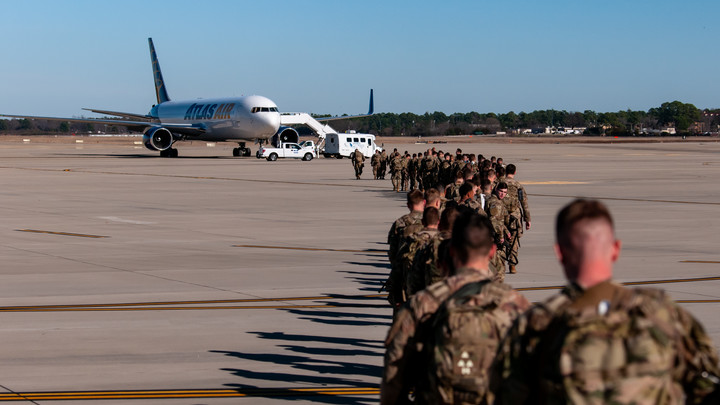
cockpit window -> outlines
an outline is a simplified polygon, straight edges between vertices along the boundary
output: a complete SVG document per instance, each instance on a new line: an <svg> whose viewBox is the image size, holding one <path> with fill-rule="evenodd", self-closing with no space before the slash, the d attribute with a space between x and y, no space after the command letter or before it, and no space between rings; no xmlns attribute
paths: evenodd
<svg viewBox="0 0 720 405"><path fill-rule="evenodd" d="M278 111L277 107L254 107L251 109L251 113L266 112L278 112Z"/></svg>

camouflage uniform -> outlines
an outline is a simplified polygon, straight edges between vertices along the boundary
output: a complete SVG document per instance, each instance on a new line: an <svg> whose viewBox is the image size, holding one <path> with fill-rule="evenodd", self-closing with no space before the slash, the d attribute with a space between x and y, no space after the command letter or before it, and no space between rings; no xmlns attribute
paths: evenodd
<svg viewBox="0 0 720 405"><path fill-rule="evenodd" d="M454 174L451 162L443 158L440 165L439 172L439 178L441 185L445 186L454 182Z"/></svg>
<svg viewBox="0 0 720 405"><path fill-rule="evenodd" d="M431 318L445 300L466 284L486 280L491 276L489 270L477 270L465 268L458 270L456 275L434 284L413 296L408 303L401 308L387 336L385 343L386 349L383 374L381 385L381 404L394 404L407 402L406 398L409 391L420 385L422 377L415 373L426 373L426 364L418 364L422 357L421 352L423 345L422 336L416 336L416 332L423 322ZM497 311L505 312L508 320L506 328L510 326L511 320L528 307L529 303L521 294L504 286L492 282L488 285L500 287L495 290L497 295L495 299Z"/></svg>
<svg viewBox="0 0 720 405"><path fill-rule="evenodd" d="M416 157L411 159L408 165L409 185L409 190L413 190L417 188L418 165L418 158Z"/></svg>
<svg viewBox="0 0 720 405"><path fill-rule="evenodd" d="M406 156L402 158L402 172L401 191L407 191L408 189L409 177L409 173L410 157Z"/></svg>
<svg viewBox="0 0 720 405"><path fill-rule="evenodd" d="M483 210L480 202L479 202L474 198L468 198L460 203L459 206L464 206L470 209L483 216L487 216L487 213Z"/></svg>
<svg viewBox="0 0 720 405"><path fill-rule="evenodd" d="M523 187L518 181L513 178L506 178L505 181L508 186L508 193L502 201L506 208L510 216L509 229L513 237L511 241L512 245L512 254L517 260L520 240L523 234L522 221L530 222L530 214L527 199L527 195ZM522 190L523 200L519 200L519 190ZM515 273L515 266L511 264L511 273Z"/></svg>
<svg viewBox="0 0 720 405"><path fill-rule="evenodd" d="M437 227L436 229L423 228L422 230L411 235L404 241L404 246L401 246L400 251L400 266L402 267L403 283L403 289L405 293L405 297L409 297L420 290L415 289L410 286L409 281L415 282L416 276L409 274L412 272L414 261L417 253L433 239L438 233Z"/></svg>
<svg viewBox="0 0 720 405"><path fill-rule="evenodd" d="M509 233L508 227L510 219L509 215L502 201L494 193L486 203L485 211L492 223L497 241L501 238L506 239L508 238L507 234ZM504 274L506 256L504 250L505 249L498 245L498 254L496 255L499 259L502 271Z"/></svg>
<svg viewBox="0 0 720 405"><path fill-rule="evenodd" d="M360 179L364 165L365 157L358 149L356 149L351 156L351 158L355 171L356 179Z"/></svg>
<svg viewBox="0 0 720 405"><path fill-rule="evenodd" d="M459 190L463 183L459 184L457 183L453 183L447 188L445 198L449 200L453 200L459 202L461 199L463 197L459 194Z"/></svg>
<svg viewBox="0 0 720 405"><path fill-rule="evenodd" d="M380 179L385 179L385 177L387 169L388 161L388 157L385 151L383 150L380 155L380 160L379 173Z"/></svg>
<svg viewBox="0 0 720 405"><path fill-rule="evenodd" d="M400 190L402 179L403 162L403 158L398 155L396 155L391 161L392 182L394 191L399 192Z"/></svg>
<svg viewBox="0 0 720 405"><path fill-rule="evenodd" d="M567 287L562 292L531 308L517 320L502 343L491 371L491 389L496 395L496 404L662 404L699 403L713 388L712 377L718 375L718 358L712 342L698 322L687 312L678 306L660 290L644 288L630 289L607 280L584 291L576 286Z"/></svg>
<svg viewBox="0 0 720 405"><path fill-rule="evenodd" d="M423 160L423 164L424 168L423 173L423 186L425 190L429 189L433 187L437 184L437 172L438 164L437 160L434 156L430 155Z"/></svg>
<svg viewBox="0 0 720 405"><path fill-rule="evenodd" d="M420 249L413 261L413 266L408 275L408 279L407 283L410 289L411 295L416 293L435 283L443 280L446 276L438 263L440 245L443 241L451 238L451 233L447 231L440 231Z"/></svg>
<svg viewBox="0 0 720 405"><path fill-rule="evenodd" d="M388 242L389 246L388 255L391 267L391 272L386 282L385 287L389 293L388 300L393 305L404 301L402 295L403 288L402 285L404 281L401 273L397 270L399 257L398 254L402 243L409 228L409 232L418 231L422 228L422 223L423 211L412 211L394 222L388 234Z"/></svg>
<svg viewBox="0 0 720 405"><path fill-rule="evenodd" d="M376 151L371 158L371 165L373 172L374 179L378 179L380 178L379 174L380 166L380 153Z"/></svg>

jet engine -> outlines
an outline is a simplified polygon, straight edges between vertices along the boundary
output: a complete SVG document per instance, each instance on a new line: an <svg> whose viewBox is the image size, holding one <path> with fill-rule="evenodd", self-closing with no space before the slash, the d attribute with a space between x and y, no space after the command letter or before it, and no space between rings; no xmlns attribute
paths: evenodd
<svg viewBox="0 0 720 405"><path fill-rule="evenodd" d="M143 139L144 144L148 149L156 151L164 151L170 149L173 143L173 136L171 132L167 129L162 127L151 127L144 132Z"/></svg>
<svg viewBox="0 0 720 405"><path fill-rule="evenodd" d="M271 144L278 148L279 143L299 143L299 134L294 128L282 126L277 130L279 131L271 138Z"/></svg>

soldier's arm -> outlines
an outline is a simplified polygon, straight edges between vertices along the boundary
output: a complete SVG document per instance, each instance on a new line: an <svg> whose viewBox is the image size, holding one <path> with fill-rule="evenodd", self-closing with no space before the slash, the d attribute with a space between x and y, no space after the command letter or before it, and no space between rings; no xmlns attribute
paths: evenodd
<svg viewBox="0 0 720 405"><path fill-rule="evenodd" d="M513 324L506 334L499 347L489 373L489 389L494 397L495 404L505 404L512 405L528 403L531 396L527 373L533 371L528 369L530 365L523 347L524 331L527 320L522 314Z"/></svg>
<svg viewBox="0 0 720 405"><path fill-rule="evenodd" d="M709 395L718 388L718 377L720 377L720 371L718 367L718 355L711 339L706 333L702 325L686 311L674 304L679 319L681 343L678 351L681 363L680 367L675 367L676 371L681 371L680 382L682 384L687 397L686 404L697 404L702 403L703 399Z"/></svg>
<svg viewBox="0 0 720 405"><path fill-rule="evenodd" d="M406 396L410 388L409 383L411 370L407 367L411 359L412 354L411 347L411 339L414 337L416 325L416 319L409 305L404 305L399 311L385 341L386 351L384 358L384 363L383 374L381 382L381 394L380 403L386 405L402 403L407 402Z"/></svg>

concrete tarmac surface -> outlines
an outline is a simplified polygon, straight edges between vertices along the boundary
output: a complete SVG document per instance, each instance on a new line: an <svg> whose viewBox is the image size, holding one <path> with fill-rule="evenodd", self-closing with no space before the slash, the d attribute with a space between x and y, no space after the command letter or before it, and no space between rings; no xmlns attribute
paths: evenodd
<svg viewBox="0 0 720 405"><path fill-rule="evenodd" d="M377 403L384 339L391 322L391 309L378 289L389 273L385 240L392 221L405 213L405 193L394 193L389 179L374 181L368 159L362 179L356 181L349 159L281 160L275 162L230 156L234 144L179 144L180 158L163 158L132 143L26 143L0 140L0 320L0 399L27 403L138 404L258 404L278 402L344 404ZM554 218L558 210L577 195L602 199L611 209L623 247L615 280L665 289L702 322L717 346L720 340L720 144L707 142L628 144L385 144L416 153L429 148L497 156L518 166L518 179L526 185L533 220L532 229L523 236L518 273L505 279L535 302L557 291L565 279L552 251Z"/></svg>

